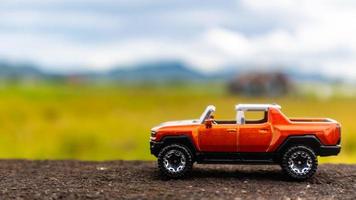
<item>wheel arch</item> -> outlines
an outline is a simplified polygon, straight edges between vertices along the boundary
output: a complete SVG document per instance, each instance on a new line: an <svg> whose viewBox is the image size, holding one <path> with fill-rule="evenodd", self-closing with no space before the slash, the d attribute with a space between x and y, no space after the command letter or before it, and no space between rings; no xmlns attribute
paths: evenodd
<svg viewBox="0 0 356 200"><path fill-rule="evenodd" d="M297 146L298 145L310 147L315 153L317 155L321 154L320 153L320 148L322 145L322 144L318 138L314 135L312 134L308 134L310 135L291 136L287 137L282 144L278 147L277 152L279 155L279 157L289 148L293 146Z"/></svg>
<svg viewBox="0 0 356 200"><path fill-rule="evenodd" d="M189 136L184 135L180 135L178 136L165 136L162 140L162 145L161 149L168 145L173 144L181 144L187 147L191 152L193 157L195 157L196 153L196 149L192 140Z"/></svg>

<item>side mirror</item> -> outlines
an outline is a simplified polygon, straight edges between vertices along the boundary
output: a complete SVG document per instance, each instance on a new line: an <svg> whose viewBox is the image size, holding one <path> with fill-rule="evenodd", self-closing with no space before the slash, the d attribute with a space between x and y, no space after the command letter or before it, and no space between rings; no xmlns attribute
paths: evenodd
<svg viewBox="0 0 356 200"><path fill-rule="evenodd" d="M206 119L204 122L206 128L212 128L212 126L213 122L212 124L213 120L211 119Z"/></svg>
<svg viewBox="0 0 356 200"><path fill-rule="evenodd" d="M241 119L241 123L242 125L245 124L245 118L243 116Z"/></svg>

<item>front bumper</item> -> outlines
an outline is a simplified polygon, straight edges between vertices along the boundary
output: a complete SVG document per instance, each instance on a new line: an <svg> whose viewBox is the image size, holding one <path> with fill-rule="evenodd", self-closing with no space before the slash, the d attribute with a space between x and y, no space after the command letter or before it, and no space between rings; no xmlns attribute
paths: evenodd
<svg viewBox="0 0 356 200"><path fill-rule="evenodd" d="M339 154L341 150L341 146L339 145L335 145L337 146L321 146L319 150L319 155L322 156L330 156L337 155Z"/></svg>
<svg viewBox="0 0 356 200"><path fill-rule="evenodd" d="M164 142L160 142L150 141L150 150L151 154L157 157L160 150L161 150L163 143Z"/></svg>

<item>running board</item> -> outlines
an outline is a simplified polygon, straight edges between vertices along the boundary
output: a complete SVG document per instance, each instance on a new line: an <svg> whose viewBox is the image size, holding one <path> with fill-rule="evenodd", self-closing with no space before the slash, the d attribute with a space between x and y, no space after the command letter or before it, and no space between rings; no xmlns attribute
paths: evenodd
<svg viewBox="0 0 356 200"><path fill-rule="evenodd" d="M202 160L197 160L197 163L200 164L275 164L277 163L272 160L223 160L209 159L206 159Z"/></svg>
<svg viewBox="0 0 356 200"><path fill-rule="evenodd" d="M275 154L271 153L200 153L196 156L196 160L198 164L245 164L243 163L250 164L274 164L276 163Z"/></svg>

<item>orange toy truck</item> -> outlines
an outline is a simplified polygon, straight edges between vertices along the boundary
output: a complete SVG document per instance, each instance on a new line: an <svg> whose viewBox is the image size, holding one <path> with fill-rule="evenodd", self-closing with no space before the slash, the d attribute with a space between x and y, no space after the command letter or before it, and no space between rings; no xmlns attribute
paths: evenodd
<svg viewBox="0 0 356 200"><path fill-rule="evenodd" d="M334 120L326 118L304 118L296 119L288 118L282 113L280 105L270 104L240 104L235 107L236 111L236 120L215 120L213 116L215 109L213 105L208 106L199 119L169 122L163 123L151 129L150 146L151 153L158 158L158 167L161 173L166 176L172 178L180 178L184 176L192 169L193 163L206 164L239 164L243 163L264 164L279 164L286 175L294 179L303 180L311 177L316 172L318 163L317 157L337 155L340 151L341 127L339 123ZM261 119L249 119L250 113L261 113Z"/></svg>

